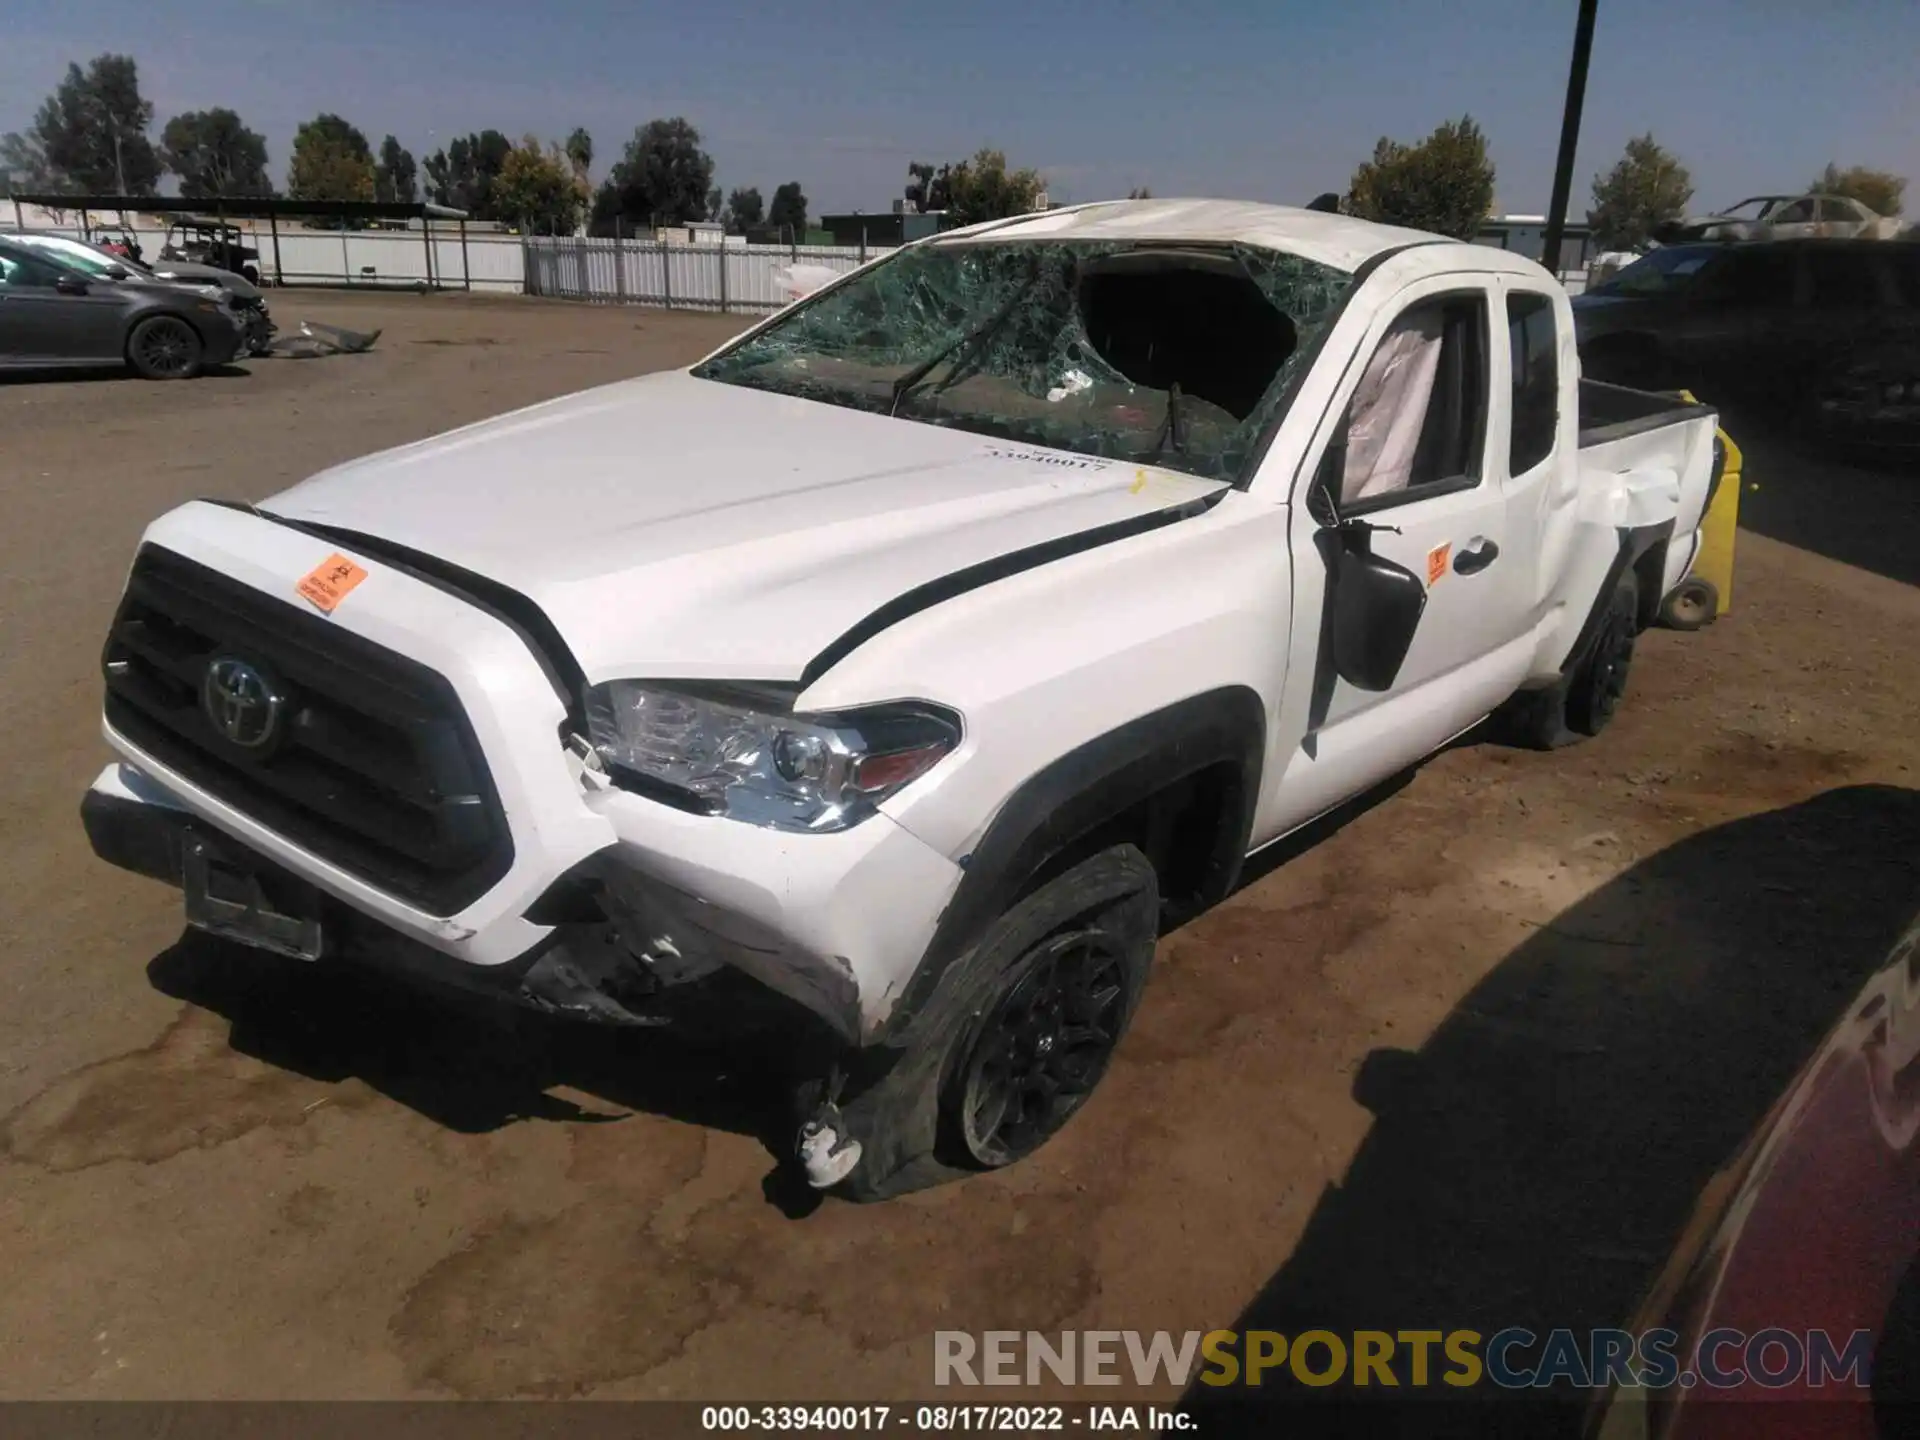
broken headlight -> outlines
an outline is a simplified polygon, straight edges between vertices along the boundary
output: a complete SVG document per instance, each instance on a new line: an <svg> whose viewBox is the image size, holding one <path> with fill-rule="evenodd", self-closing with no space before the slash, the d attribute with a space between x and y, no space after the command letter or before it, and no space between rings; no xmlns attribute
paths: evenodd
<svg viewBox="0 0 1920 1440"><path fill-rule="evenodd" d="M833 716L801 716L784 711L779 691L718 690L700 693L636 681L613 681L587 690L586 710L591 748L616 784L669 802L775 829L815 832L842 830L869 816L880 803L926 773L960 743L961 729L957 715L917 701L873 706Z"/></svg>

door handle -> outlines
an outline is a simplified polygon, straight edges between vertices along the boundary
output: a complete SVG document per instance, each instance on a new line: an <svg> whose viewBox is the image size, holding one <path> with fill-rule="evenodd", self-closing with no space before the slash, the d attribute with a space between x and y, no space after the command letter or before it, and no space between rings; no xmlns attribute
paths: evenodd
<svg viewBox="0 0 1920 1440"><path fill-rule="evenodd" d="M1483 540L1476 548L1463 550L1456 555L1453 568L1457 573L1465 575L1476 573L1488 567L1499 555L1499 546L1491 540Z"/></svg>

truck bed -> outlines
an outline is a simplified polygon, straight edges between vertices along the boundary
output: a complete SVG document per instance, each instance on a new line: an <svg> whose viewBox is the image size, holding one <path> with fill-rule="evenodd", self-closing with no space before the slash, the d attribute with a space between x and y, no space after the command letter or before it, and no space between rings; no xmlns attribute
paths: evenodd
<svg viewBox="0 0 1920 1440"><path fill-rule="evenodd" d="M1579 416L1578 443L1581 448L1590 448L1684 421L1714 415L1713 407L1684 400L1672 392L1651 392L1584 378L1579 381Z"/></svg>

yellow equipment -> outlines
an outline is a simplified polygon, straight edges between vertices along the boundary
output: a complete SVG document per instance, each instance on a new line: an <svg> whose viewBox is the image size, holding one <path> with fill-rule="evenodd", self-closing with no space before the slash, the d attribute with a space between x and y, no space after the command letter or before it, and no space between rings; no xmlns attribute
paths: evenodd
<svg viewBox="0 0 1920 1440"><path fill-rule="evenodd" d="M1724 430L1716 426L1716 465L1718 481L1702 523L1701 545L1685 580L1663 601L1660 618L1668 627L1686 630L1698 629L1731 609L1738 508L1741 486L1742 452ZM1680 397L1689 403L1698 403L1690 392L1682 391Z"/></svg>

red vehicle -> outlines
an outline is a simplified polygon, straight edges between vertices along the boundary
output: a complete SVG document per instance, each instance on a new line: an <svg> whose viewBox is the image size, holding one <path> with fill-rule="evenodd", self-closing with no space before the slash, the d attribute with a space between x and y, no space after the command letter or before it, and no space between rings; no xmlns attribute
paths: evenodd
<svg viewBox="0 0 1920 1440"><path fill-rule="evenodd" d="M1710 1186L1668 1266L1630 1327L1637 1335L1662 1328L1676 1332L1683 1366L1725 1334L1720 1375L1739 1373L1738 1383L1616 1388L1590 1418L1591 1440L1786 1440L1878 1440L1920 1434L1920 926L1916 922L1777 1103L1731 1166ZM1794 1339L1818 1331L1839 1351L1850 1344L1866 1363L1855 1379L1812 1384L1811 1367L1795 1375L1787 1364ZM1772 1383L1734 1368L1754 1353L1744 1340L1770 1331L1787 1335L1761 1367L1782 1372Z"/></svg>

